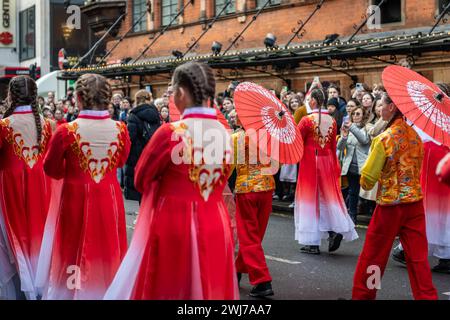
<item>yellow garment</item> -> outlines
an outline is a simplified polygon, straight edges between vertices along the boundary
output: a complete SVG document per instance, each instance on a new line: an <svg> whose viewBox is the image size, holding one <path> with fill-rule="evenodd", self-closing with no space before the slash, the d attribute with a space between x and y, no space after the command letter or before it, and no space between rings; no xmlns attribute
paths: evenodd
<svg viewBox="0 0 450 320"><path fill-rule="evenodd" d="M239 130L232 135L234 151L234 164L236 168L237 176L236 181L235 192L241 194L241 193L260 192L270 191L275 189L275 181L272 175L261 173L262 168L269 168L271 164L265 165L260 164L259 159L256 159L256 164L249 164L249 138L245 135L245 131ZM245 155L243 153L245 149Z"/></svg>
<svg viewBox="0 0 450 320"><path fill-rule="evenodd" d="M295 111L294 115L294 119L297 125L299 123L303 117L307 116L307 111L306 106L302 105Z"/></svg>
<svg viewBox="0 0 450 320"><path fill-rule="evenodd" d="M371 190L378 180L379 186L377 197L377 203L381 205L391 205L416 202L423 198L420 180L420 173L424 154L422 142L420 138L414 130L402 119L398 117L389 128L373 140L369 156L361 172L361 187L365 190Z"/></svg>

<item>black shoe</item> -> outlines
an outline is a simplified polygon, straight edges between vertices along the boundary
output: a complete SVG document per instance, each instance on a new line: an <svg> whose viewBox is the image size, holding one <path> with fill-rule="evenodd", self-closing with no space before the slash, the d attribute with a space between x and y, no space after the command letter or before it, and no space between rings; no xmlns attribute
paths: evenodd
<svg viewBox="0 0 450 320"><path fill-rule="evenodd" d="M316 255L320 254L320 251L319 246L305 246L300 249L300 251L303 253L312 254L316 254Z"/></svg>
<svg viewBox="0 0 450 320"><path fill-rule="evenodd" d="M433 273L434 272L448 274L450 274L450 259L439 259L439 264L432 268Z"/></svg>
<svg viewBox="0 0 450 320"><path fill-rule="evenodd" d="M242 277L242 273L238 272L237 273L238 286L240 286L240 282Z"/></svg>
<svg viewBox="0 0 450 320"><path fill-rule="evenodd" d="M339 249L341 242L343 239L343 235L338 233L332 232L330 233L329 242L329 246L328 250L329 252L333 252Z"/></svg>
<svg viewBox="0 0 450 320"><path fill-rule="evenodd" d="M249 295L253 297L262 297L273 296L274 294L272 287L271 282L264 282L266 283L261 283L255 286L251 291Z"/></svg>
<svg viewBox="0 0 450 320"><path fill-rule="evenodd" d="M404 251L400 249L396 248L395 248L393 252L392 257L394 260L405 265L406 265L406 261L404 253Z"/></svg>

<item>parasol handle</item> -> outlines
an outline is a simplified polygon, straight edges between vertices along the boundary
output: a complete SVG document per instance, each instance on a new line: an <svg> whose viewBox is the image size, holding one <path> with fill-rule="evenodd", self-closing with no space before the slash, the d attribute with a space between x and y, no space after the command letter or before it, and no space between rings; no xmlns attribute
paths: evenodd
<svg viewBox="0 0 450 320"><path fill-rule="evenodd" d="M435 95L435 99L439 102L442 103L442 101L444 97L445 96L441 93L439 93Z"/></svg>
<svg viewBox="0 0 450 320"><path fill-rule="evenodd" d="M287 112L283 110L279 112L278 115L279 119L283 119L282 118L285 114Z"/></svg>

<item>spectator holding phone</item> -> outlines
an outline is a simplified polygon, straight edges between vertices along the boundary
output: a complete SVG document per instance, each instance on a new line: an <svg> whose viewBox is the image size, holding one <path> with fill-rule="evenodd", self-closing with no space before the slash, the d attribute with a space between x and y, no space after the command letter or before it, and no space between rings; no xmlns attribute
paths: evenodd
<svg viewBox="0 0 450 320"><path fill-rule="evenodd" d="M360 178L361 170L368 156L370 148L371 140L368 131L370 129L367 124L367 115L366 110L362 107L357 107L350 115L350 120L344 123L341 130L341 136L337 144L337 148L344 156L342 163L342 167L341 176L347 176L349 186L347 203L350 216L356 225L357 219L357 208L359 199L360 187Z"/></svg>
<svg viewBox="0 0 450 320"><path fill-rule="evenodd" d="M362 101L364 94L370 92L370 90L368 86L366 84L362 83L357 83L353 92L352 97L353 99L357 99L361 104L362 102Z"/></svg>

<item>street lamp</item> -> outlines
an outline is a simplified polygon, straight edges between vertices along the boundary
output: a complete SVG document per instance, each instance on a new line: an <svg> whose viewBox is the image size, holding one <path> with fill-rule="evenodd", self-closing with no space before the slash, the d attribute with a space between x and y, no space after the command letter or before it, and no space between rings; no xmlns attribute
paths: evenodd
<svg viewBox="0 0 450 320"><path fill-rule="evenodd" d="M222 44L216 41L214 41L212 45L212 48L211 48L214 55L219 55L221 51L222 47Z"/></svg>
<svg viewBox="0 0 450 320"><path fill-rule="evenodd" d="M269 33L266 36L265 40L264 38L264 44L266 47L267 48L276 48L276 37L273 33Z"/></svg>

